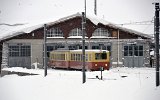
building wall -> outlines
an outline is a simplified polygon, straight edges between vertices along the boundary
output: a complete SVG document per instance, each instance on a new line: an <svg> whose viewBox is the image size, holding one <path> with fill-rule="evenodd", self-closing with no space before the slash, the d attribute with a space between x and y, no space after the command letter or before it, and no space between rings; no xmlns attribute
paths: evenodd
<svg viewBox="0 0 160 100"><path fill-rule="evenodd" d="M147 40L136 40L132 41L130 40L128 41L124 41L122 45L122 56L124 59L124 61L123 62L125 67L149 67L150 65L150 59L149 61L150 57L149 48L150 50L149 41ZM133 47L131 51L133 54L129 56L124 56L124 49L123 47L126 46L131 46ZM142 50L139 50L139 46L143 46L143 51L143 55L141 57L139 54L140 52L139 51L142 51ZM138 57L135 53L135 46L138 47L138 51L137 50L138 53Z"/></svg>
<svg viewBox="0 0 160 100"><path fill-rule="evenodd" d="M117 39L108 40L102 39L86 39L86 46L89 46L90 44L90 48L87 49L92 49L91 47L96 44L97 45L102 44L106 46L109 45L111 45L111 58L110 56L111 62L111 66L112 68L116 67L120 67L124 66L124 60L126 60L123 54L124 53L123 48L124 44L126 44L130 42L132 43L136 41L137 40L132 40L128 41L128 39L124 40L124 39L119 40L119 42L117 40ZM43 40L41 39L13 39L6 42L5 43L5 44L22 43L27 43L31 44L31 65L36 62L40 63L39 64L38 68L42 68L43 64ZM52 44L57 45L62 44L67 47L71 45L81 45L81 39L47 39L48 45ZM142 41L138 41L137 44L143 44L144 50L144 65L141 67L149 67L149 42L144 41L146 40L140 40ZM118 60L118 53L119 55L119 63ZM119 44L119 48L118 50L118 45ZM100 40L102 41L99 41Z"/></svg>
<svg viewBox="0 0 160 100"><path fill-rule="evenodd" d="M2 65L1 63L2 68L7 67L8 67L8 52L9 48L8 50L8 45L5 41L2 45L3 45L2 52Z"/></svg>
<svg viewBox="0 0 160 100"><path fill-rule="evenodd" d="M92 23L89 19L87 19L86 30L87 36L86 41L86 45L90 47L87 49L91 49L91 46L95 44L100 45L100 44L107 45L108 45L109 42L111 45L111 58L112 64L111 62L112 67L124 66L123 65L123 47L124 43L127 43L129 39L130 40L136 41L140 36L142 39L146 39L147 38L136 34L127 32L125 31L119 30L119 40L120 38L119 46L119 50L118 48L118 44L117 40L118 36L117 31L118 33L118 29L105 25L104 25L100 23L96 25ZM31 65L36 62L40 63L39 67L42 68L43 64L43 35L44 37L43 30L44 32L43 27L33 31L30 33L23 34L15 36L9 39L5 40L6 42L4 43L29 43L31 46ZM72 29L77 28L81 28L81 17L76 17L62 22L58 22L53 24L48 25L47 27L48 31L49 29L58 27L62 31L64 35L63 38L47 38L47 43L57 45L62 44L66 46L64 47L68 47L70 45L77 45L77 46L81 45L81 38L69 38L69 34ZM110 37L104 38L91 38L92 34L97 28L104 28L108 30L111 35ZM144 66L149 66L147 65L148 61L149 49L148 43L145 43L145 40L140 40L143 42L145 49L146 50L144 55L145 59L144 62ZM118 60L118 55L119 57L119 63Z"/></svg>
<svg viewBox="0 0 160 100"><path fill-rule="evenodd" d="M43 40L35 40L31 42L32 48L31 46L32 49L31 56L32 54L31 59L31 64L36 63L34 62L38 62L40 64L39 67L42 68L43 64Z"/></svg>
<svg viewBox="0 0 160 100"><path fill-rule="evenodd" d="M147 40L144 44L144 51L145 49L144 54L144 62L145 60L144 66L147 67L151 67L150 62L150 42L148 41Z"/></svg>
<svg viewBox="0 0 160 100"><path fill-rule="evenodd" d="M123 51L122 44L124 42L120 42L119 40L119 42L116 40L115 39L112 43L112 52L111 50L112 54L111 57L112 65L113 69L115 67L122 67L123 65L123 64L122 57L123 59L122 54L122 49ZM119 43L119 47L118 45ZM119 50L119 51L118 52L118 50Z"/></svg>
<svg viewBox="0 0 160 100"><path fill-rule="evenodd" d="M31 61L31 64L29 65L33 66L31 65L36 62L40 63L39 67L42 68L43 64L43 40L41 39L32 39L34 40L30 39L14 39L7 41L6 44L20 43L24 44L23 43L32 45L31 46L31 59L30 57Z"/></svg>

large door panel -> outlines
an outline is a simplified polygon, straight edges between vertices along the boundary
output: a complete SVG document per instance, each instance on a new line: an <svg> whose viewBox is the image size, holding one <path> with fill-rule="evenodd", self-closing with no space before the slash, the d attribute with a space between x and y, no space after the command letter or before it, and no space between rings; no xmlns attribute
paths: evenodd
<svg viewBox="0 0 160 100"><path fill-rule="evenodd" d="M124 60L124 66L127 67L143 67L144 63L144 57L143 53L144 55L143 51L144 53L143 46L144 45L132 44L127 44L123 46L124 50L124 54L123 52Z"/></svg>
<svg viewBox="0 0 160 100"><path fill-rule="evenodd" d="M20 67L31 68L31 46L29 44L15 43L13 44L9 44L9 54L8 65L11 67Z"/></svg>

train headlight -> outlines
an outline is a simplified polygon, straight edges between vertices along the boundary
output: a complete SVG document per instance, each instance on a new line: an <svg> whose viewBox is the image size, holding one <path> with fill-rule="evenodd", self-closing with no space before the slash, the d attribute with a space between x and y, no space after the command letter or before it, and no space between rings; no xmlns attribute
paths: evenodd
<svg viewBox="0 0 160 100"><path fill-rule="evenodd" d="M97 64L94 65L97 66Z"/></svg>
<svg viewBox="0 0 160 100"><path fill-rule="evenodd" d="M107 64L104 65L107 66Z"/></svg>

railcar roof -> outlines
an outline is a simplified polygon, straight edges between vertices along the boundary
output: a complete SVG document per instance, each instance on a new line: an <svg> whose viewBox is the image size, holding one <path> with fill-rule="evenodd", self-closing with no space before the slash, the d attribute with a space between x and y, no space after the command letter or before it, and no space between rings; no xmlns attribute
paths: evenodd
<svg viewBox="0 0 160 100"><path fill-rule="evenodd" d="M82 49L77 49L79 50L56 50L50 52L82 52ZM93 50L85 50L85 52L110 52L107 50L102 50L97 49Z"/></svg>
<svg viewBox="0 0 160 100"><path fill-rule="evenodd" d="M94 50L85 50L85 52L105 52L103 51L108 52L110 51L106 50L102 50L96 49ZM73 52L79 52L83 50L81 49L77 50L70 50Z"/></svg>
<svg viewBox="0 0 160 100"><path fill-rule="evenodd" d="M53 52L69 52L71 50L52 50L54 51L50 51Z"/></svg>

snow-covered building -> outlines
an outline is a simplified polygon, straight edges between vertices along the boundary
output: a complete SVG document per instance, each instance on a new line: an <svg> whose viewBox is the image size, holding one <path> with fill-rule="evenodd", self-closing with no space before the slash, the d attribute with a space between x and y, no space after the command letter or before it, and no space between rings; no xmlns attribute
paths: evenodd
<svg viewBox="0 0 160 100"><path fill-rule="evenodd" d="M47 53L48 53L53 50L56 50L60 48L71 49L81 49L82 47L82 35L81 31L82 21L82 17L81 13L77 13L72 15L71 15L52 22L45 23L29 27L27 27L19 31L14 32L7 34L0 38L0 49L4 52L0 52L2 66L17 67L17 66L31 68L31 66L36 62L40 63L38 67L42 68L43 64L43 52L44 24L47 24ZM95 16L86 16L86 49L102 49L109 50L111 53L111 66L114 67L120 66L133 67L141 67L150 66L149 63L149 50L149 46L151 38L149 35L138 32L133 30L118 26Z"/></svg>

